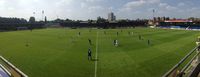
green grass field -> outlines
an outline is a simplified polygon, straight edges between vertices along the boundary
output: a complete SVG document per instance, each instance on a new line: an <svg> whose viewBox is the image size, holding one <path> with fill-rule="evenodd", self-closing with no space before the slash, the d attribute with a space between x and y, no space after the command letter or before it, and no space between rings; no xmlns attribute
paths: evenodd
<svg viewBox="0 0 200 77"><path fill-rule="evenodd" d="M92 29L90 33L88 29L45 29L29 31L0 32L0 54L3 56L22 71L30 77L95 77L95 70L96 70L96 77L160 77L172 67L192 49L195 47L195 41L198 35L200 35L198 31L169 30L159 29L136 28L134 29L122 29L122 33L120 29L105 29L107 30L99 29ZM95 58L96 50L98 57L98 61L87 61L87 52L89 47L93 48L92 49L93 58ZM118 47L113 46L113 39L118 39L119 43ZM93 45L91 47L88 42L89 37L92 41ZM142 35L143 40L138 40L138 35ZM146 44L148 39L151 40L151 45ZM128 31L133 32L133 35L128 35ZM78 32L82 32L80 36L78 36ZM117 37L116 32L120 32ZM104 31L107 31L105 36ZM96 68L95 67L95 63L97 64Z"/></svg>

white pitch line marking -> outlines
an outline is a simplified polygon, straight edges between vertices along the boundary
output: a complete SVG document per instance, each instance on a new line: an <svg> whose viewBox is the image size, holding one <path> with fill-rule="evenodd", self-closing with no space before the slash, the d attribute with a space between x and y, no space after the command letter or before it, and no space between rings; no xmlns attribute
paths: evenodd
<svg viewBox="0 0 200 77"><path fill-rule="evenodd" d="M98 31L97 33L96 44L96 48L95 61L95 72L94 77L97 77L97 68L98 60L97 62L98 58Z"/></svg>

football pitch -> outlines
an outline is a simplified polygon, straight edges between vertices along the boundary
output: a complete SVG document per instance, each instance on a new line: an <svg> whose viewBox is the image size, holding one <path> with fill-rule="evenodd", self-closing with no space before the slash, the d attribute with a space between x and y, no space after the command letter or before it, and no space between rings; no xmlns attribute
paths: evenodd
<svg viewBox="0 0 200 77"><path fill-rule="evenodd" d="M177 63L182 58L191 50L196 46L195 44L196 38L200 35L198 31L173 30L161 29L138 28L128 29L79 29L57 28L50 28L46 29L42 29L30 31L23 31L0 32L0 54L22 71L30 77L160 77ZM92 51L92 61L88 61L87 52L90 47ZM113 45L113 40L117 39L119 43L117 47ZM88 39L91 39L92 45L89 44ZM139 34L143 38L139 40ZM150 45L148 45L148 40L150 40Z"/></svg>

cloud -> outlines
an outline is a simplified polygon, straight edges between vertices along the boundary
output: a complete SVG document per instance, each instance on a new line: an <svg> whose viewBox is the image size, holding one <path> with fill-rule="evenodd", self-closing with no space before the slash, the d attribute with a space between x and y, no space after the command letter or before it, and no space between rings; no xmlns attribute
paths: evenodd
<svg viewBox="0 0 200 77"><path fill-rule="evenodd" d="M198 16L200 8L199 1L193 2L195 1L181 0L176 1L168 0L118 0L70 0L0 0L0 15L2 16L17 17L22 17L28 19L29 19L29 17L33 15L33 12L37 12L36 13L35 17L39 20L41 19L41 11L43 10L45 11L45 15L52 20L57 18L57 16L64 19L66 18L75 19L81 19L85 20L90 19L96 19L97 16L101 16L105 18L107 18L107 14L112 11L116 14L117 18L130 18L134 19L139 18L148 18L152 17L152 10L155 9L157 14L157 16L178 16L182 17L191 16Z"/></svg>
<svg viewBox="0 0 200 77"><path fill-rule="evenodd" d="M147 0L147 2L152 4L156 3L160 3L160 0Z"/></svg>
<svg viewBox="0 0 200 77"><path fill-rule="evenodd" d="M178 3L179 8L180 7L185 6L185 3L181 2L182 3Z"/></svg>
<svg viewBox="0 0 200 77"><path fill-rule="evenodd" d="M70 5L71 4L73 0L61 0L55 3L57 7L61 7Z"/></svg>
<svg viewBox="0 0 200 77"><path fill-rule="evenodd" d="M171 6L167 6L166 9L169 10L176 10L177 8L178 7Z"/></svg>
<svg viewBox="0 0 200 77"><path fill-rule="evenodd" d="M103 10L104 8L100 6L93 6L88 8L90 12L94 12L99 10Z"/></svg>
<svg viewBox="0 0 200 77"><path fill-rule="evenodd" d="M86 3L84 2L81 3L81 8L85 8L88 7Z"/></svg>
<svg viewBox="0 0 200 77"><path fill-rule="evenodd" d="M102 0L86 0L86 2L97 2Z"/></svg>
<svg viewBox="0 0 200 77"><path fill-rule="evenodd" d="M0 6L3 5L4 5L5 1L4 0L0 0Z"/></svg>
<svg viewBox="0 0 200 77"><path fill-rule="evenodd" d="M176 10L177 8L177 7L169 5L170 4L164 3L159 3L159 8L162 10L168 10L166 11L172 10Z"/></svg>
<svg viewBox="0 0 200 77"><path fill-rule="evenodd" d="M89 17L94 18L95 18L99 16L104 17L108 18L107 17L107 14L109 10L104 7L100 6L90 6L90 8L89 6L87 10L88 12L87 13L92 16Z"/></svg>
<svg viewBox="0 0 200 77"><path fill-rule="evenodd" d="M127 9L130 9L138 7L144 5L146 2L142 0L138 1L135 1L129 2L123 6Z"/></svg>
<svg viewBox="0 0 200 77"><path fill-rule="evenodd" d="M124 6L123 4L123 7L119 10L126 11L124 10L128 11L132 10L143 7L155 4L160 2L160 0L138 0L136 1L127 2Z"/></svg>
<svg viewBox="0 0 200 77"><path fill-rule="evenodd" d="M166 3L160 3L159 6L160 7L162 8L168 6L168 4Z"/></svg>

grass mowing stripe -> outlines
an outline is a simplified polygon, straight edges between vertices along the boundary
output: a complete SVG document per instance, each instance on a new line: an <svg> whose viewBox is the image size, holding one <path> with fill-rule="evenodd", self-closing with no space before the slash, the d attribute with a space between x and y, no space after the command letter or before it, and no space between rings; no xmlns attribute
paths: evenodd
<svg viewBox="0 0 200 77"><path fill-rule="evenodd" d="M97 30L96 43L96 49L95 60L96 58L95 63L95 73L94 77L97 77L97 65L98 61L97 63L98 57L98 32Z"/></svg>
<svg viewBox="0 0 200 77"><path fill-rule="evenodd" d="M199 34L199 32L194 31L194 33L189 31L155 29L143 28L127 29L123 29L123 32L120 32L120 29L110 29L100 30L94 29L90 32L86 29L66 29L65 33L63 28L53 28L51 29L33 30L32 32L28 31L5 32L3 33L0 32L0 54L6 57L12 63L20 69L31 77L94 77L95 71L96 69L96 76L99 77L159 77L169 69L181 59L189 50L195 46L195 39ZM88 61L84 58L88 55L81 49L87 49L89 45L87 39L89 38L95 41L91 47L94 53L93 56L94 57L93 61ZM114 39L120 40L120 46L116 48L112 43ZM96 52L96 46L97 48L97 57L101 61L97 63L95 70ZM152 40L152 46L147 46L147 39ZM145 39L143 40L138 40L138 33ZM78 32L81 32L81 36L78 38ZM133 35L129 35L128 31L129 32L133 32ZM26 46L27 40L29 45L28 47ZM119 36L115 35L119 31ZM97 40L97 31L98 33L98 40ZM106 34L103 34L105 30ZM95 43L98 41L98 44Z"/></svg>

